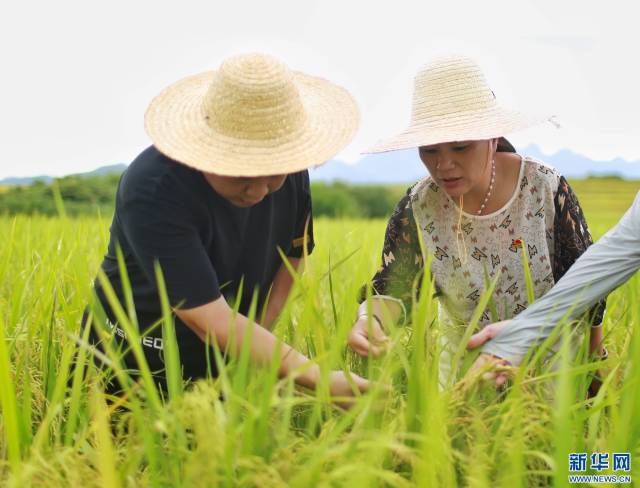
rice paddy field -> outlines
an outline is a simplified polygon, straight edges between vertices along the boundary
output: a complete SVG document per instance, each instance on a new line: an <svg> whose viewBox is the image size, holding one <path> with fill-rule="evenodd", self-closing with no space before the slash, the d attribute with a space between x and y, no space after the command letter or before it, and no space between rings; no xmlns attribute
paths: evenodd
<svg viewBox="0 0 640 488"><path fill-rule="evenodd" d="M574 361L567 355L568 327L560 328L557 338L562 344L554 372L542 360L541 350L531 356L504 391L463 376L476 353L462 354L457 383L441 391L437 383L438 332L437 309L431 293L423 293L413 309L413 326L392 330L390 352L380 359L363 360L347 350L346 339L356 312L358 291L378 267L385 221L316 220L316 245L275 328L277 335L315 359L325 371L348 368L376 382L374 388L345 412L332 404L325 381L316 392L301 390L289 379L277 379L277 364L261 369L248 367L246 353L222 366L220 378L172 388L165 399L146 381L132 385L122 399L106 398L79 323L108 240L109 218L0 217L0 485L17 487L252 486L269 487L361 486L490 487L577 486L569 483L571 453L608 453L630 453L630 471L595 470L588 460L583 474L629 475L633 484L640 475L640 275L609 296L604 328L610 359L596 366L580 356ZM639 182L593 179L573 183L596 240L619 219L640 187ZM585 390L597 367L605 379L596 398L587 401ZM109 358L116 374L125 375L114 352ZM71 374L70 365L75 359L79 365Z"/></svg>

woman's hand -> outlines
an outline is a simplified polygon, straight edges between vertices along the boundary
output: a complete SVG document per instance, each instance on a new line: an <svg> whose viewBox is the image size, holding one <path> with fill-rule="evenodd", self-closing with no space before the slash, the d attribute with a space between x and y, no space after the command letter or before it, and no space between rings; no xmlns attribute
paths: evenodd
<svg viewBox="0 0 640 488"><path fill-rule="evenodd" d="M348 338L348 343L352 350L364 357L368 357L370 354L375 357L382 355L386 350L388 342L388 337L384 334L380 322L374 317L369 318L365 315L359 317L353 326Z"/></svg>

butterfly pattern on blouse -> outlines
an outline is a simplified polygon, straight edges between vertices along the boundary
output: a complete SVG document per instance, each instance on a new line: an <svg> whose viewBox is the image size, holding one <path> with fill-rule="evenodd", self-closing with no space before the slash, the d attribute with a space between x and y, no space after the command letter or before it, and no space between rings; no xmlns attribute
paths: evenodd
<svg viewBox="0 0 640 488"><path fill-rule="evenodd" d="M494 276L501 271L495 294L504 305L498 305L498 319L507 318L527 304L520 301L520 291L525 285L521 275L522 261L517 251L527 249L537 297L553 284L591 241L582 213L566 181L552 170L544 168L537 162L529 160L520 181L518 198L508 212L498 212L485 222L467 216L459 225L454 214L449 219L441 217L458 210L430 178L426 178L417 183L396 208L387 228L381 269L374 278L373 288L380 294L390 294L402 299L408 308L412 304L404 300L410 296L415 277L423 265L417 232L423 232L425 247L433 254L432 269L443 269L440 282L437 274L433 276L443 295L448 294L454 307L471 307L473 301L481 296L483 288L473 285L478 279L478 267L486 266L485 273ZM450 249L457 233L464 238L465 246L458 247L459 255L454 255ZM466 310L455 310L454 315L467 314ZM454 285L460 278L464 281Z"/></svg>

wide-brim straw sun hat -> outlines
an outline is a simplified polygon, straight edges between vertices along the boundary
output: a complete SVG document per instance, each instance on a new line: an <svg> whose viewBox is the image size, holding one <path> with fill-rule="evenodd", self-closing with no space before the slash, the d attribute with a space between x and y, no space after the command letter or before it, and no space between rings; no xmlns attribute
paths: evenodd
<svg viewBox="0 0 640 488"><path fill-rule="evenodd" d="M351 141L359 125L359 110L352 96L343 88L324 79L289 70L285 64L272 56L254 53L227 58L217 70L190 76L167 87L150 104L145 115L145 129L158 150L172 159L202 171L228 176L262 176L291 173L322 164L333 157Z"/></svg>
<svg viewBox="0 0 640 488"><path fill-rule="evenodd" d="M547 120L553 122L552 117L546 116L527 115L500 105L479 66L471 58L455 55L438 58L422 68L415 77L410 126L405 131L390 139L379 143L366 152L374 153L413 148L449 142L494 139L538 124Z"/></svg>

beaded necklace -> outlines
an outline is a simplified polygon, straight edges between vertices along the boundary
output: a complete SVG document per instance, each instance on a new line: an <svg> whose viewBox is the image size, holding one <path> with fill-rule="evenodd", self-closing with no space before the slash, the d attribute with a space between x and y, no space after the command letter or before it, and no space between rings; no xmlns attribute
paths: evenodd
<svg viewBox="0 0 640 488"><path fill-rule="evenodd" d="M495 181L495 174L496 168L495 163L495 159L492 159L492 171L490 184L487 192L483 202L477 212L477 215L481 215L492 193Z"/></svg>

